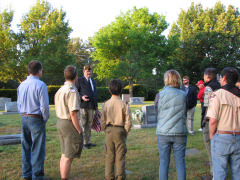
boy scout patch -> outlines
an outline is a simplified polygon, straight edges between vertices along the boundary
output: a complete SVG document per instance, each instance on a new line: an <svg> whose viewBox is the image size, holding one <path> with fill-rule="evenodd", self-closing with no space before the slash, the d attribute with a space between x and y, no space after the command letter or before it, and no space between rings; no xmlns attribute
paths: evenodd
<svg viewBox="0 0 240 180"><path fill-rule="evenodd" d="M76 92L75 89L70 89L71 94L72 93L75 93Z"/></svg>
<svg viewBox="0 0 240 180"><path fill-rule="evenodd" d="M217 97L216 96L215 92L214 94L213 92L210 97L210 99Z"/></svg>

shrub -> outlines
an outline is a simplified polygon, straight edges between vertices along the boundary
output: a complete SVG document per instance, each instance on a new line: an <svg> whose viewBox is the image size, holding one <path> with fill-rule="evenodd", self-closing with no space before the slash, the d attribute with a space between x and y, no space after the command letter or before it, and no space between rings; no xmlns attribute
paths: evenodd
<svg viewBox="0 0 240 180"><path fill-rule="evenodd" d="M4 97L11 98L12 101L17 101L17 89L0 89L0 97Z"/></svg>
<svg viewBox="0 0 240 180"><path fill-rule="evenodd" d="M97 101L99 102L103 102L110 98L111 96L111 95L108 88L106 87L97 87Z"/></svg>
<svg viewBox="0 0 240 180"><path fill-rule="evenodd" d="M46 87L48 88L47 89L49 97L49 104L54 104L54 97L59 88L61 88L61 86L59 85L50 85Z"/></svg>
<svg viewBox="0 0 240 180"><path fill-rule="evenodd" d="M146 86L139 84L133 84L133 97L144 97L145 100L149 99L148 98L148 91L146 87ZM129 85L125 87L124 88L123 94L124 93L126 92L125 90L127 90L127 92L126 94L130 93L129 92Z"/></svg>

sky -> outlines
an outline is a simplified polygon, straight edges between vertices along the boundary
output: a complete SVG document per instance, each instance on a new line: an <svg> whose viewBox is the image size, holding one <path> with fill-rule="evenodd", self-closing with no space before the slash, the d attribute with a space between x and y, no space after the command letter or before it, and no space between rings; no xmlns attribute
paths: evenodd
<svg viewBox="0 0 240 180"><path fill-rule="evenodd" d="M129 10L132 10L135 5L138 8L147 7L150 13L158 12L157 13L165 16L166 20L169 25L168 29L163 32L164 35L167 35L171 27L172 23L177 21L178 16L181 10L187 10L190 6L193 1L195 5L201 3L204 9L209 8L213 8L216 2L220 0L117 0L119 1L113 0L47 0L51 5L54 8L60 9L61 7L66 13L66 19L73 30L70 35L71 38L78 37L84 40L89 39L87 38L95 35L93 34L103 27L111 23L118 16L123 12L124 13ZM12 10L14 11L14 17L12 23L12 29L16 32L18 31L17 24L19 24L23 16L29 12L30 8L36 4L37 0L0 0L0 13L5 9ZM240 9L240 0L221 0L221 3L227 8L230 4Z"/></svg>

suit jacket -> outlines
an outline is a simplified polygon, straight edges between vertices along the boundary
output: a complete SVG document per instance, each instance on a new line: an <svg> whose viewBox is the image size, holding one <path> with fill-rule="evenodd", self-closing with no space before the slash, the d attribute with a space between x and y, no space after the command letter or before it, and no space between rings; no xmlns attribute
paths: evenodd
<svg viewBox="0 0 240 180"><path fill-rule="evenodd" d="M92 109L96 109L97 107L97 92L96 85L95 81L91 78L93 84L94 90L93 92L91 86L85 77L83 76L84 77L79 77L78 80L76 87L77 87L80 97L81 101L80 102L80 108ZM89 101L84 101L81 97L85 95L87 95L89 97Z"/></svg>
<svg viewBox="0 0 240 180"><path fill-rule="evenodd" d="M187 109L190 109L196 106L197 104L197 91L195 86L189 85L189 90L187 96ZM184 85L180 88L185 91L185 87Z"/></svg>

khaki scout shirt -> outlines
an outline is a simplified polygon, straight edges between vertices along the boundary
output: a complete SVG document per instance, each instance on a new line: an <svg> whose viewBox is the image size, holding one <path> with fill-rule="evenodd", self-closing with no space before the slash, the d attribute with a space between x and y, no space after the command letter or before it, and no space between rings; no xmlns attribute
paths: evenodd
<svg viewBox="0 0 240 180"><path fill-rule="evenodd" d="M77 110L78 110L78 116L80 119L80 97L78 91L76 87L73 83L67 82L65 82L63 86L59 89L55 95L55 99L54 97L55 102L55 106L56 114L58 118L63 119L71 120L70 113L71 112Z"/></svg>
<svg viewBox="0 0 240 180"><path fill-rule="evenodd" d="M118 97L112 96L112 98L105 102L102 107L101 125L103 130L105 130L107 124L108 125L122 126L125 128L126 132L129 132L132 125L131 118L130 114L131 114L130 110L128 106L125 102L124 103L118 95Z"/></svg>
<svg viewBox="0 0 240 180"><path fill-rule="evenodd" d="M240 132L240 98L231 93L230 92L223 89L219 89L211 95L210 100L210 104L208 108L207 117L216 119L218 121L217 130L223 131Z"/></svg>

